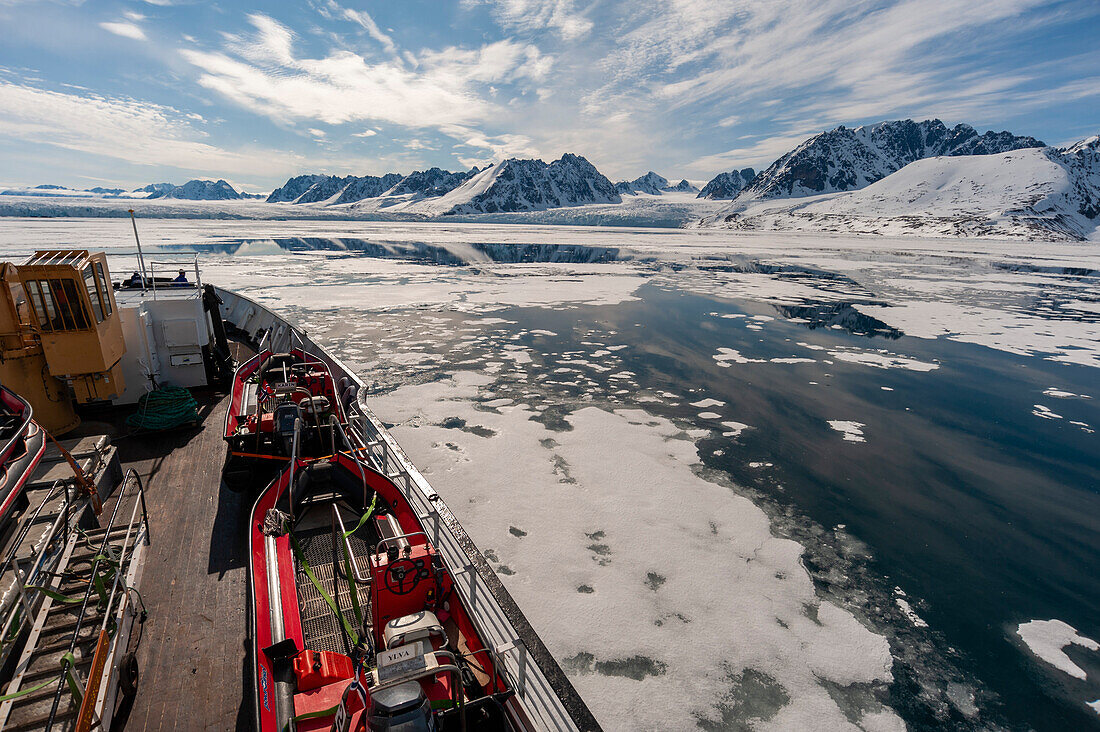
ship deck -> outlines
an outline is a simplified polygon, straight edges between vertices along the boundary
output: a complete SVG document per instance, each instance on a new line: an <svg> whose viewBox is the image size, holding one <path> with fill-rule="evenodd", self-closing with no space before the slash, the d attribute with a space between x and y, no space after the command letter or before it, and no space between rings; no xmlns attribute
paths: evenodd
<svg viewBox="0 0 1100 732"><path fill-rule="evenodd" d="M249 730L247 671L247 513L251 506L248 496L227 490L221 479L226 450L221 431L230 395L210 388L191 389L199 405L201 425L161 433L113 438L123 470L135 468L146 486L150 541L140 590L149 617L135 632L141 634L137 652L140 674L139 691L130 710L122 710L113 728L131 730ZM91 414L78 430L126 434L122 413L102 416L112 424L109 430ZM252 355L241 347L240 358Z"/></svg>
<svg viewBox="0 0 1100 732"><path fill-rule="evenodd" d="M225 447L221 431L229 396L204 390L194 390L203 419L201 427L155 435L125 438L116 442L124 469L134 467L145 481L151 540L141 590L148 615L137 652L141 677L140 690L126 721L125 730L247 729L249 725L245 691L246 629L246 497L224 489L221 479Z"/></svg>

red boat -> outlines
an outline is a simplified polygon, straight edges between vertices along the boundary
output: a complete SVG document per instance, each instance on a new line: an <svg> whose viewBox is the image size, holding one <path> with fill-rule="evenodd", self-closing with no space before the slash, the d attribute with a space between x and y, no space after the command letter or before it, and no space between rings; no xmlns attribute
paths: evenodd
<svg viewBox="0 0 1100 732"><path fill-rule="evenodd" d="M7 388L0 386L0 470L0 526L4 525L23 495L25 485L43 455L46 445L46 433L33 419L33 410L28 402Z"/></svg>
<svg viewBox="0 0 1100 732"><path fill-rule="evenodd" d="M229 446L229 461L226 468L226 479L237 484L253 481L257 463L280 467L289 460L294 422L300 419L302 424L297 454L302 457L319 457L336 452L336 434L330 422L333 417L340 424L347 422L330 368L318 356L296 348L288 353L274 353L265 349L236 369L233 381L232 400L226 414L224 436Z"/></svg>
<svg viewBox="0 0 1100 732"><path fill-rule="evenodd" d="M299 419L292 425L288 464L254 502L250 524L251 627L256 730L276 732L288 729L354 731L513 730L503 705L512 693L500 659L484 643L454 588L453 578L397 485L362 461L335 416L330 422L342 449L322 458L307 458L300 455L301 439L311 428L307 419Z"/></svg>

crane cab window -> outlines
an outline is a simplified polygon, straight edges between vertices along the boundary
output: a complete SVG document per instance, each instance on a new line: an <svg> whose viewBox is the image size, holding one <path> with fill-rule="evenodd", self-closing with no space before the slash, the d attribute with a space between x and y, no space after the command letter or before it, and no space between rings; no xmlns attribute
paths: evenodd
<svg viewBox="0 0 1100 732"><path fill-rule="evenodd" d="M89 321L75 282L69 279L40 279L27 281L27 288L40 328L46 332L89 329Z"/></svg>
<svg viewBox="0 0 1100 732"><path fill-rule="evenodd" d="M96 276L102 301L102 305L104 313L104 317L109 317L113 313L110 292L111 288L111 284L104 271L104 265L100 262L95 263Z"/></svg>
<svg viewBox="0 0 1100 732"><path fill-rule="evenodd" d="M97 323L102 323L105 318L111 314L110 296L104 291L102 275L102 267L97 262L98 274L91 263L83 270L83 277L91 307Z"/></svg>

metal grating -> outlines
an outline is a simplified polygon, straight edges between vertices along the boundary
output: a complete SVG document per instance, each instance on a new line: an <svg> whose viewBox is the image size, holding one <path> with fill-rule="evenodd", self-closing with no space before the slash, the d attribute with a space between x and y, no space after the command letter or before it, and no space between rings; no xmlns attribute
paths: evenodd
<svg viewBox="0 0 1100 732"><path fill-rule="evenodd" d="M346 647L341 624L300 565L296 572L296 583L305 648L314 650L347 653L350 649ZM297 532L295 535L314 575L349 620L353 622L354 615L348 585L342 575L338 583L339 593L333 592L333 533L329 526ZM367 555L369 551L367 542L354 534L351 540L352 549L361 567L365 567ZM365 624L369 627L370 620L369 603L370 594L368 588L360 585L358 595L361 607L366 615ZM337 559L342 562L343 555L341 551Z"/></svg>

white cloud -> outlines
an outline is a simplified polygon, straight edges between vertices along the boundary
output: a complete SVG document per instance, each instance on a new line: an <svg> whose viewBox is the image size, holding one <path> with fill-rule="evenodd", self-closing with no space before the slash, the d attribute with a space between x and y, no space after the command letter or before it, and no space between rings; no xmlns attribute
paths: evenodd
<svg viewBox="0 0 1100 732"><path fill-rule="evenodd" d="M137 12L131 11L124 11L123 16L129 20L135 23L145 20L147 16Z"/></svg>
<svg viewBox="0 0 1100 732"><path fill-rule="evenodd" d="M463 4L468 7L483 3L492 5L495 19L506 30L527 33L536 33L545 29L553 30L566 40L575 40L588 34L594 24L582 13L577 11L573 0L464 0Z"/></svg>
<svg viewBox="0 0 1100 732"><path fill-rule="evenodd" d="M296 57L292 32L269 17L255 13L248 18L258 31L252 38L231 37L225 52L181 50L183 57L202 71L199 84L280 123L307 120L335 124L357 121L387 122L413 128L440 128L450 125L467 125L492 118L495 109L482 92L480 85L493 81L522 78L540 79L548 71L551 61L532 46L505 40L474 50L453 48L422 54L420 68L409 71L398 60L373 63L356 54L336 49L323 58Z"/></svg>
<svg viewBox="0 0 1100 732"><path fill-rule="evenodd" d="M100 27L116 35L136 40L147 40L145 33L140 27L133 23L127 22L101 22Z"/></svg>
<svg viewBox="0 0 1100 732"><path fill-rule="evenodd" d="M161 165L210 174L276 176L302 161L300 157L268 150L242 151L227 150L202 141L203 133L195 129L182 113L170 107L124 98L62 93L0 80L0 136L82 152L142 165Z"/></svg>
<svg viewBox="0 0 1100 732"><path fill-rule="evenodd" d="M351 136L356 137L365 138L374 136L378 133L374 130L369 129L359 133L355 133Z"/></svg>
<svg viewBox="0 0 1100 732"><path fill-rule="evenodd" d="M753 144L732 149L721 153L704 156L685 166L689 172L711 175L716 171L751 166L762 168L767 166L780 157L820 130L814 129L807 129L800 132L767 137Z"/></svg>
<svg viewBox="0 0 1100 732"><path fill-rule="evenodd" d="M456 127L445 130L447 134L460 141L454 148L460 151L457 155L459 162L468 167L483 167L491 163L514 157L537 157L540 153L528 136L517 134L486 135L474 130ZM463 148L473 148L479 151L485 151L478 154L472 154L462 151Z"/></svg>
<svg viewBox="0 0 1100 732"><path fill-rule="evenodd" d="M391 55L397 55L397 48L392 38L381 30L374 20L367 12L343 7L332 0L328 0L326 5L321 9L335 16L359 25Z"/></svg>
<svg viewBox="0 0 1100 732"><path fill-rule="evenodd" d="M904 0L887 5L846 0L800 0L790 3L750 0L735 4L668 3L649 10L601 65L611 73L611 82L596 94L631 105L656 92L657 102L676 107L699 104L740 111L763 98L780 96L799 108L801 116L811 111L824 122L895 113L918 114L936 99L978 97L1005 106L1014 88L1031 79L1025 74L990 74L983 68L979 76L966 77L972 67L958 60L981 49L987 41L975 30L1014 18L1043 5L1044 0L972 0L961 5L953 0ZM968 33L967 43L954 43L956 35ZM798 98L799 93L808 94L810 102Z"/></svg>

